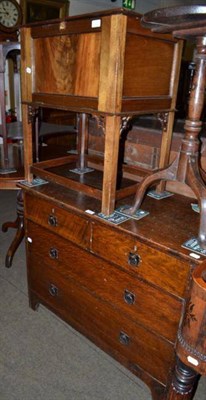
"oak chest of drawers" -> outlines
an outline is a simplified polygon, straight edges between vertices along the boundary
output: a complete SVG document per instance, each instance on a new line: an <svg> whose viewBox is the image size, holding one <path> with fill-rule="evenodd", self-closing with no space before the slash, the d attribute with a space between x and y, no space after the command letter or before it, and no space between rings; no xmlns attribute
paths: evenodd
<svg viewBox="0 0 206 400"><path fill-rule="evenodd" d="M47 307L140 377L148 384L155 400L165 399L172 372L176 363L174 347L185 301L189 292L191 272L197 263L181 245L186 240L194 234L198 220L197 215L191 210L190 201L179 196L166 199L161 203L147 197L142 207L151 213L141 221L131 219L119 225L114 225L99 218L97 214L100 210L100 202L81 194L51 183L34 188L25 189L25 214L29 296L31 307L35 310L40 303ZM185 206L185 200L188 204L187 211L182 217L181 207ZM174 212L177 212L177 222L174 224ZM93 216L88 210L96 211Z"/></svg>

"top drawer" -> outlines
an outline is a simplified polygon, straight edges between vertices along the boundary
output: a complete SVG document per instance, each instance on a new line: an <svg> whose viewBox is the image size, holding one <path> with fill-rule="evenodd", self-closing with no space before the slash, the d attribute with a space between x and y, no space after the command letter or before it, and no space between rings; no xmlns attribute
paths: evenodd
<svg viewBox="0 0 206 400"><path fill-rule="evenodd" d="M54 203L32 196L25 192L25 217L52 231L69 240L85 248L89 248L90 236L90 226L88 220L76 214L63 209L57 206Z"/></svg>
<svg viewBox="0 0 206 400"><path fill-rule="evenodd" d="M139 276L177 296L184 297L189 277L190 269L189 264L182 262L174 257L159 251L140 242L134 236L120 232L112 228L107 227L102 224L93 223L92 226L92 235L91 248L92 252L111 262L113 262L130 272L135 273Z"/></svg>

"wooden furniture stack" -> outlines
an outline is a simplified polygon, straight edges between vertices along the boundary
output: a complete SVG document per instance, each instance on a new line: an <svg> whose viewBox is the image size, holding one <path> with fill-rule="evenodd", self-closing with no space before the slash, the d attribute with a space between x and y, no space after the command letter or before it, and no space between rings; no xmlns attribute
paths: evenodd
<svg viewBox="0 0 206 400"><path fill-rule="evenodd" d="M168 161L178 82L178 78L182 48L182 42L175 39L170 35L163 36L154 34L140 26L140 15L122 10L72 17L63 21L44 24L37 24L30 27L26 27L21 30L22 40L22 94L24 118L25 144L25 168L26 178L30 183L33 178L32 173L47 179L58 181L71 188L83 191L102 201L102 212L106 215L111 214L115 206L115 199L124 197L136 191L136 182L123 179L120 185L116 188L117 178L118 154L120 135L127 127L127 122L134 115L145 113L162 113L163 127L162 148L160 166L163 167ZM50 107L79 112L82 117L81 128L82 134L79 135L79 158L72 156L54 162L32 166L32 151L31 147L32 125L27 123L28 117L28 107L30 117L37 115L38 107ZM88 132L87 114L94 115L104 131L105 143L103 174L97 171L102 169L101 160L97 161L94 173L75 175L69 171L75 168L76 162L81 171L87 166L90 160L87 154ZM56 166L61 169L61 173L56 173ZM43 65L41 59L45 60ZM98 180L98 184L93 183Z"/></svg>
<svg viewBox="0 0 206 400"><path fill-rule="evenodd" d="M22 91L26 181L23 185L24 197L29 298L31 307L35 310L40 303L47 307L82 333L132 371L149 385L153 400L192 400L198 374L176 358L175 343L185 303L189 296L192 270L205 259L203 255L195 255L181 245L195 233L198 225L198 213L192 212L190 199L177 195L165 199L160 202L148 197L144 200L143 207L149 214L140 220L128 215L119 225L111 220L114 208L131 204L138 183L125 180L123 173L116 189L120 133L128 128L127 123L135 114L162 113L163 133L160 164L168 161L177 88L177 79L180 63L182 43L168 35L155 34L140 26L140 15L120 9L105 12L78 16L23 27L21 32L22 44ZM77 112L79 116L78 154L34 164L32 160L32 122L36 121L39 107L49 107ZM90 158L87 153L88 133L88 114L94 116L104 131L105 138L104 161ZM89 170L91 164L95 170ZM46 179L47 183L38 180Z"/></svg>

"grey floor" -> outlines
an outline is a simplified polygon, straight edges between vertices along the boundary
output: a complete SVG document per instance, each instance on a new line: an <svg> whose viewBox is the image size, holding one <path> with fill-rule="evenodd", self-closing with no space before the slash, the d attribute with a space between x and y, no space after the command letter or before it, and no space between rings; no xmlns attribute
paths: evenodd
<svg viewBox="0 0 206 400"><path fill-rule="evenodd" d="M39 311L35 312L30 309L28 304L24 242L19 248L14 258L12 268L7 270L4 266L4 261L7 248L13 238L15 231L11 229L6 233L0 232L0 371L0 400L125 400L151 400L149 389L139 380L111 358L43 307L40 306ZM4 221L15 220L16 191L0 190L0 197L1 212L0 217L0 227ZM206 400L206 378L201 378L198 389L195 396L195 400Z"/></svg>

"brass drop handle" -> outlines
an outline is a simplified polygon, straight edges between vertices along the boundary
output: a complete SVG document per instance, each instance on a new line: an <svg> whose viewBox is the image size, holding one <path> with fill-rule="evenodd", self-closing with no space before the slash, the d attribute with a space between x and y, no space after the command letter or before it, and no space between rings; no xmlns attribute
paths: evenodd
<svg viewBox="0 0 206 400"><path fill-rule="evenodd" d="M135 303L135 294L127 290L125 290L124 293L124 299L127 304L132 305Z"/></svg>
<svg viewBox="0 0 206 400"><path fill-rule="evenodd" d="M49 289L49 291L50 295L54 297L58 295L58 289L54 284L50 284Z"/></svg>
<svg viewBox="0 0 206 400"><path fill-rule="evenodd" d="M130 252L128 256L128 264L132 266L138 266L141 260L140 256L136 253Z"/></svg>
<svg viewBox="0 0 206 400"><path fill-rule="evenodd" d="M50 248L49 253L50 258L53 259L58 259L58 253L59 253L57 249L55 248Z"/></svg>
<svg viewBox="0 0 206 400"><path fill-rule="evenodd" d="M121 331L119 335L119 339L120 343L126 346L128 346L130 343L130 338L125 332Z"/></svg>
<svg viewBox="0 0 206 400"><path fill-rule="evenodd" d="M50 226L55 226L53 227L57 226L57 217L51 214L50 216L49 214L48 223Z"/></svg>

